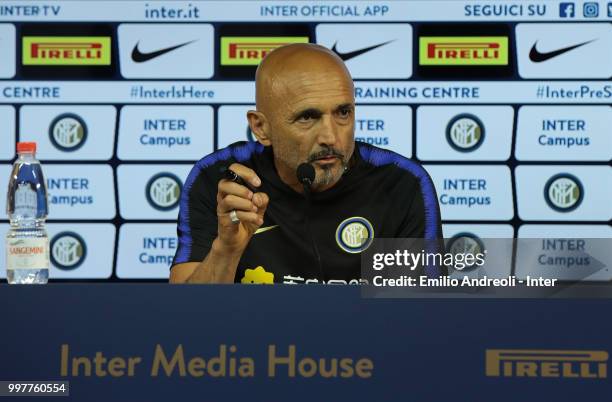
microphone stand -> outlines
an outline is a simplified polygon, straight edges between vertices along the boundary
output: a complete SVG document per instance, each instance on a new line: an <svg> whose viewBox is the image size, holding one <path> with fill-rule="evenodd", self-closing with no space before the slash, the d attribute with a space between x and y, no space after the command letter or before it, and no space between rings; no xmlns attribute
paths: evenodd
<svg viewBox="0 0 612 402"><path fill-rule="evenodd" d="M312 208L312 193L311 189L312 181L308 178L303 178L299 181L301 181L303 186L306 203L305 215L306 219L306 226L310 239L314 256L315 256L316 261L320 275L321 280L324 282L325 278L321 257L315 238L313 234L310 222L310 215Z"/></svg>

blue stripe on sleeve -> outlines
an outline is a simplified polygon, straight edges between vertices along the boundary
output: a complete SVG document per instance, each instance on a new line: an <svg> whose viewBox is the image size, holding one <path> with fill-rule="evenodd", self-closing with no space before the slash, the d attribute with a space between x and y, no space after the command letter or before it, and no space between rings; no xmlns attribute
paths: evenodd
<svg viewBox="0 0 612 402"><path fill-rule="evenodd" d="M439 218L438 214L437 199L433 184L428 174L421 165L396 153L377 148L360 145L358 145L360 154L365 161L376 166L381 166L389 164L393 164L409 172L418 179L424 201L425 217L425 231L424 238L431 240L439 238L438 229L438 222Z"/></svg>
<svg viewBox="0 0 612 402"><path fill-rule="evenodd" d="M421 165L411 160L393 152L361 144L357 144L361 157L367 162L375 166L381 166L389 164L393 164L409 172L418 179L424 201L425 227L424 240L425 238L425 249L429 252L434 252L438 251L437 240L440 234L438 232L438 225L439 217L437 199L434 186L428 174ZM437 266L426 265L425 268L425 274L429 277L437 277L442 274L442 270Z"/></svg>

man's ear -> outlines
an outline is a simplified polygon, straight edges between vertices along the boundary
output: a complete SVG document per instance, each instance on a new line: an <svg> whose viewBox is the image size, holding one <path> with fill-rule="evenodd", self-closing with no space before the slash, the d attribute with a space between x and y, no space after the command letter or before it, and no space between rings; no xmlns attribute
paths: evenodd
<svg viewBox="0 0 612 402"><path fill-rule="evenodd" d="M247 113L247 117L250 128L252 132L260 143L265 146L271 146L271 141L267 133L269 133L269 124L266 117L263 113L259 111L249 110Z"/></svg>

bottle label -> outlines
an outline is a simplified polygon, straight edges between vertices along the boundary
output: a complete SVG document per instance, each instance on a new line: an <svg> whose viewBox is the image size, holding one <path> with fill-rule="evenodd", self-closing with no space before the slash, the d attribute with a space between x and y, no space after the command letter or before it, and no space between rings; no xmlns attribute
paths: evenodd
<svg viewBox="0 0 612 402"><path fill-rule="evenodd" d="M7 270L16 269L42 269L49 268L49 245L48 238L11 238L6 240L6 264Z"/></svg>

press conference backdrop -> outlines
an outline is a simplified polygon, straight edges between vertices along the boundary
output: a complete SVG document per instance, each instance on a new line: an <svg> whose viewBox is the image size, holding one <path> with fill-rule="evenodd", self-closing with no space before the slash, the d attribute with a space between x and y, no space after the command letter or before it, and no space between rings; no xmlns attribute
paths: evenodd
<svg viewBox="0 0 612 402"><path fill-rule="evenodd" d="M612 153L612 3L604 1L474 1L375 1L371 2L145 1L106 2L102 1L1 1L0 15L0 189L6 189L16 141L37 141L49 191L52 278L93 280L165 279L177 245L176 222L181 187L194 161L235 141L253 141L244 113L254 107L254 68L266 53L285 43L314 42L332 49L343 59L355 80L356 112L355 139L386 148L422 162L432 177L438 193L446 237L612 237L612 172L609 165ZM0 232L7 232L5 215Z"/></svg>

